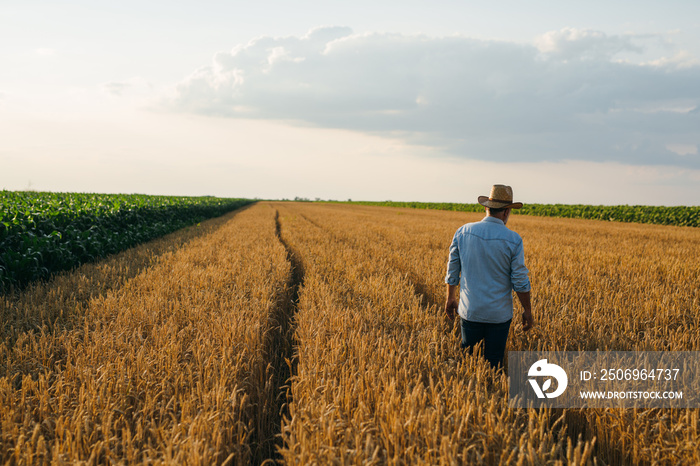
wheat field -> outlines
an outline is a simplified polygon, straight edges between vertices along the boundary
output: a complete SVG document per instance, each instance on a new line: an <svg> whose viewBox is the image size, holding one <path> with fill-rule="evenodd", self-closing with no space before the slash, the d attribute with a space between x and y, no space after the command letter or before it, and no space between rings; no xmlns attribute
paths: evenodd
<svg viewBox="0 0 700 466"><path fill-rule="evenodd" d="M464 223L484 217L480 214L314 203L263 202L80 268L0 299L3 327L0 348L0 459L7 464L115 463L210 464L259 464L272 461L287 464L699 464L698 410L509 409L507 375L493 372L484 360L461 352L457 330L443 319L447 250L455 230ZM533 288L534 329L524 335L514 318L508 350L700 350L700 257L700 229L521 216L511 216L508 226L522 235Z"/></svg>
<svg viewBox="0 0 700 466"><path fill-rule="evenodd" d="M2 302L3 322L13 318L24 323L4 326L0 387L2 460L11 464L96 463L247 464L271 455L279 408L279 375L280 337L277 332L289 295L290 267L283 247L276 238L274 214L269 208L243 210L124 253L103 264L90 265L56 279L47 287L41 284Z"/></svg>

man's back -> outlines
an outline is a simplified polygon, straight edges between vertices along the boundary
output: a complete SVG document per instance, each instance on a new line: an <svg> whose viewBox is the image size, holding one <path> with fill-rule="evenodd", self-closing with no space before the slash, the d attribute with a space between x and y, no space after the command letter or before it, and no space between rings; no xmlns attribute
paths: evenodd
<svg viewBox="0 0 700 466"><path fill-rule="evenodd" d="M524 292L530 289L527 269L524 264L524 254L522 240L518 234L508 229L502 220L487 215L482 221L463 225L456 232L451 245L446 282L452 285L460 285L459 315L464 319L475 322L501 323L512 319L512 299L511 290Z"/></svg>

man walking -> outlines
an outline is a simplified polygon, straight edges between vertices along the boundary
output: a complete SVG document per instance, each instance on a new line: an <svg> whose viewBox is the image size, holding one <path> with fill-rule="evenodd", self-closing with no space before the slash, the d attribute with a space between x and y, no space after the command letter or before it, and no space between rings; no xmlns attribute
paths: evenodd
<svg viewBox="0 0 700 466"><path fill-rule="evenodd" d="M465 224L456 231L450 247L446 278L447 294L445 309L448 318L453 321L458 310L461 322L462 348L467 348L470 352L477 343L484 341L483 354L494 369L502 364L506 343L513 314L512 290L515 291L524 310L522 317L523 330L528 331L533 325L530 298L530 283L524 261L524 251L521 237L506 227L512 208L519 209L523 204L513 202L513 193L510 186L494 185L489 196L478 196L478 202L485 207L486 217L479 222Z"/></svg>

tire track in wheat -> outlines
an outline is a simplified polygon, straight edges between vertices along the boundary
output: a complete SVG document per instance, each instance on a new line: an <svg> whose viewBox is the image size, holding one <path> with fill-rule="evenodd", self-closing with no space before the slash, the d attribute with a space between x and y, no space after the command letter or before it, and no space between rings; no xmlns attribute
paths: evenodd
<svg viewBox="0 0 700 466"><path fill-rule="evenodd" d="M15 464L100 463L231 464L260 463L274 454L279 426L279 387L275 369L279 321L289 297L290 269L285 250L276 237L273 210L259 204L226 219L218 227L162 255L157 261L110 292L88 299L79 325L27 333L22 346L15 345L0 355L6 376L0 377L0 462Z"/></svg>
<svg viewBox="0 0 700 466"><path fill-rule="evenodd" d="M507 389L504 377L497 377L475 358L461 358L451 340L442 331L440 316L427 311L404 274L393 266L389 259L352 236L367 234L362 223L317 215L316 206L299 204L277 204L286 241L296 250L304 265L305 277L297 314L296 336L299 359L297 372L292 381L292 404L283 428L284 446L281 452L285 463L303 464L358 463L423 463L430 464L524 462L544 463L569 456L583 458L590 455L592 445L588 442L576 442L567 445L561 420L544 431L538 427L552 418L547 411L533 412L508 410L505 404ZM523 448L523 442L538 446L534 449Z"/></svg>

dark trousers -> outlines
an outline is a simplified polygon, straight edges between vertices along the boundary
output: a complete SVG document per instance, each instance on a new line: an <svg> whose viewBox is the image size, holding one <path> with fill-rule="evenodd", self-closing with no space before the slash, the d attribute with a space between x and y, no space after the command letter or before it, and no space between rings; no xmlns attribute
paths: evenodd
<svg viewBox="0 0 700 466"><path fill-rule="evenodd" d="M501 366L503 359L510 326L512 319L502 323L485 323L468 321L460 318L461 322L462 348L467 348L471 355L473 347L483 340L483 355L489 362L494 369Z"/></svg>

